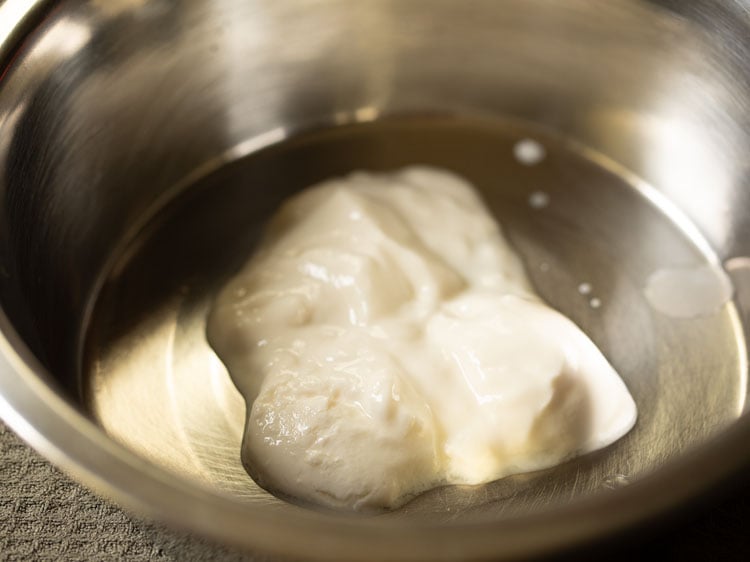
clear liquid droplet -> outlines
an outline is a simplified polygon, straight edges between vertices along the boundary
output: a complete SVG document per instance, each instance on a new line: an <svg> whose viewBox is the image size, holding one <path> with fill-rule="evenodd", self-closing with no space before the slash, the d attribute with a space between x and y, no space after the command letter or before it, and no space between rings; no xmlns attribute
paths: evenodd
<svg viewBox="0 0 750 562"><path fill-rule="evenodd" d="M516 160L522 164L528 166L536 165L544 159L546 155L546 150L540 143L532 139L526 138L517 142L514 146L513 150Z"/></svg>
<svg viewBox="0 0 750 562"><path fill-rule="evenodd" d="M531 194L528 201L530 206L535 209L540 209L545 207L549 205L550 199L549 195L547 193L540 191L536 191Z"/></svg>
<svg viewBox="0 0 750 562"><path fill-rule="evenodd" d="M592 285L586 282L582 282L578 287L578 292L582 295L589 295L592 291Z"/></svg>
<svg viewBox="0 0 750 562"><path fill-rule="evenodd" d="M676 318L691 318L709 315L715 313L732 297L733 291L732 282L725 272L719 267L711 265L692 266L660 269L654 272L649 276L644 291L646 299L653 308L665 315Z"/></svg>

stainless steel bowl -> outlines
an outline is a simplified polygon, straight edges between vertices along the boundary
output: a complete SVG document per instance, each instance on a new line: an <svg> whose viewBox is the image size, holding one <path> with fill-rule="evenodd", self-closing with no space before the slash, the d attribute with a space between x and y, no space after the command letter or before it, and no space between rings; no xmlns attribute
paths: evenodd
<svg viewBox="0 0 750 562"><path fill-rule="evenodd" d="M3 354L0 360L0 411L6 422L42 453L86 484L134 510L240 546L295 556L348 560L519 557L561 551L652 520L703 493L750 461L745 336L750 300L750 5L743 0L556 2L537 0L418 1L124 0L57 1L8 0L0 6L0 189L0 294ZM426 494L393 514L357 517L293 506L258 489L241 468L239 454L244 406L205 342L202 324L212 293L250 247L263 220L283 196L315 179L356 167L390 168L415 159L453 167L475 181L508 230L542 295L584 327L618 368L635 395L641 414L636 430L613 448L541 473L516 477L477 488L446 488ZM714 314L688 320L667 319L648 307L641 292L645 277L659 266L706 262L725 265L735 284L735 299ZM514 169L510 156L513 140L530 134L549 147L550 163L532 174ZM543 186L557 203L544 215L528 210L524 189ZM575 296L575 283L586 280L602 291L603 310L593 311Z"/></svg>

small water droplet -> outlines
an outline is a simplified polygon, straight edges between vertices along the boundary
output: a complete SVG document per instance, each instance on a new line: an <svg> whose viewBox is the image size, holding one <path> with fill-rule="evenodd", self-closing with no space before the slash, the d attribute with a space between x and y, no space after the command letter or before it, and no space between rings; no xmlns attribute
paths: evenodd
<svg viewBox="0 0 750 562"><path fill-rule="evenodd" d="M584 282L578 286L578 292L582 295L587 295L591 293L592 291L592 286L590 283Z"/></svg>
<svg viewBox="0 0 750 562"><path fill-rule="evenodd" d="M589 302L590 306L595 309L600 308L602 304L601 300L599 298L593 297Z"/></svg>
<svg viewBox="0 0 750 562"><path fill-rule="evenodd" d="M704 264L699 265L665 268L655 271L648 277L644 291L646 299L652 307L667 316L678 318L692 318L716 313L725 303L731 299L734 291L731 279L719 266Z"/></svg>
<svg viewBox="0 0 750 562"><path fill-rule="evenodd" d="M532 139L526 138L517 142L514 146L513 150L515 158L523 165L530 166L537 164L545 158L546 154L545 148L538 142Z"/></svg>
<svg viewBox="0 0 750 562"><path fill-rule="evenodd" d="M535 209L540 209L545 207L550 203L550 198L548 194L544 192L540 191L534 191L529 197L528 201L530 206Z"/></svg>

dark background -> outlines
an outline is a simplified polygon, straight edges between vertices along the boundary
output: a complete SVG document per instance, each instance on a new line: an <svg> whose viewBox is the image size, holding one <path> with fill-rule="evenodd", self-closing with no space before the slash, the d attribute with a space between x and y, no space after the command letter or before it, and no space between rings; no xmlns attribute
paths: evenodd
<svg viewBox="0 0 750 562"><path fill-rule="evenodd" d="M0 561L28 560L75 560L174 561L197 560L240 561L271 561L267 556L243 554L200 538L173 531L131 516L72 481L22 442L0 422ZM592 551L571 553L567 558L574 560L638 560L647 555L660 559L750 561L750 474L712 496L703 506L678 513L676 519L623 538L616 542Z"/></svg>

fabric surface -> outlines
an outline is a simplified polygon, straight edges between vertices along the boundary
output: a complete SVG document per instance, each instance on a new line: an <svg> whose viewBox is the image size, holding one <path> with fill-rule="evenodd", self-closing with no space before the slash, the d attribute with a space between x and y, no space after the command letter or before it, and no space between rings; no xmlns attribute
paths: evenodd
<svg viewBox="0 0 750 562"><path fill-rule="evenodd" d="M136 561L164 561L207 560L260 562L267 557L246 555L192 536L175 532L154 524L139 521L71 480L25 444L0 421L0 561L108 561L113 560Z"/></svg>
<svg viewBox="0 0 750 562"><path fill-rule="evenodd" d="M110 561L179 561L202 560L235 561L271 561L268 557L244 554L197 537L175 532L158 525L141 521L75 483L28 447L0 422L0 561ZM699 560L712 559L735 561L750 560L750 479L733 487L723 498L716 498L708 508L687 516L680 523L660 529L648 541L637 535L590 553L577 553L569 560L634 560L648 555L663 559Z"/></svg>

